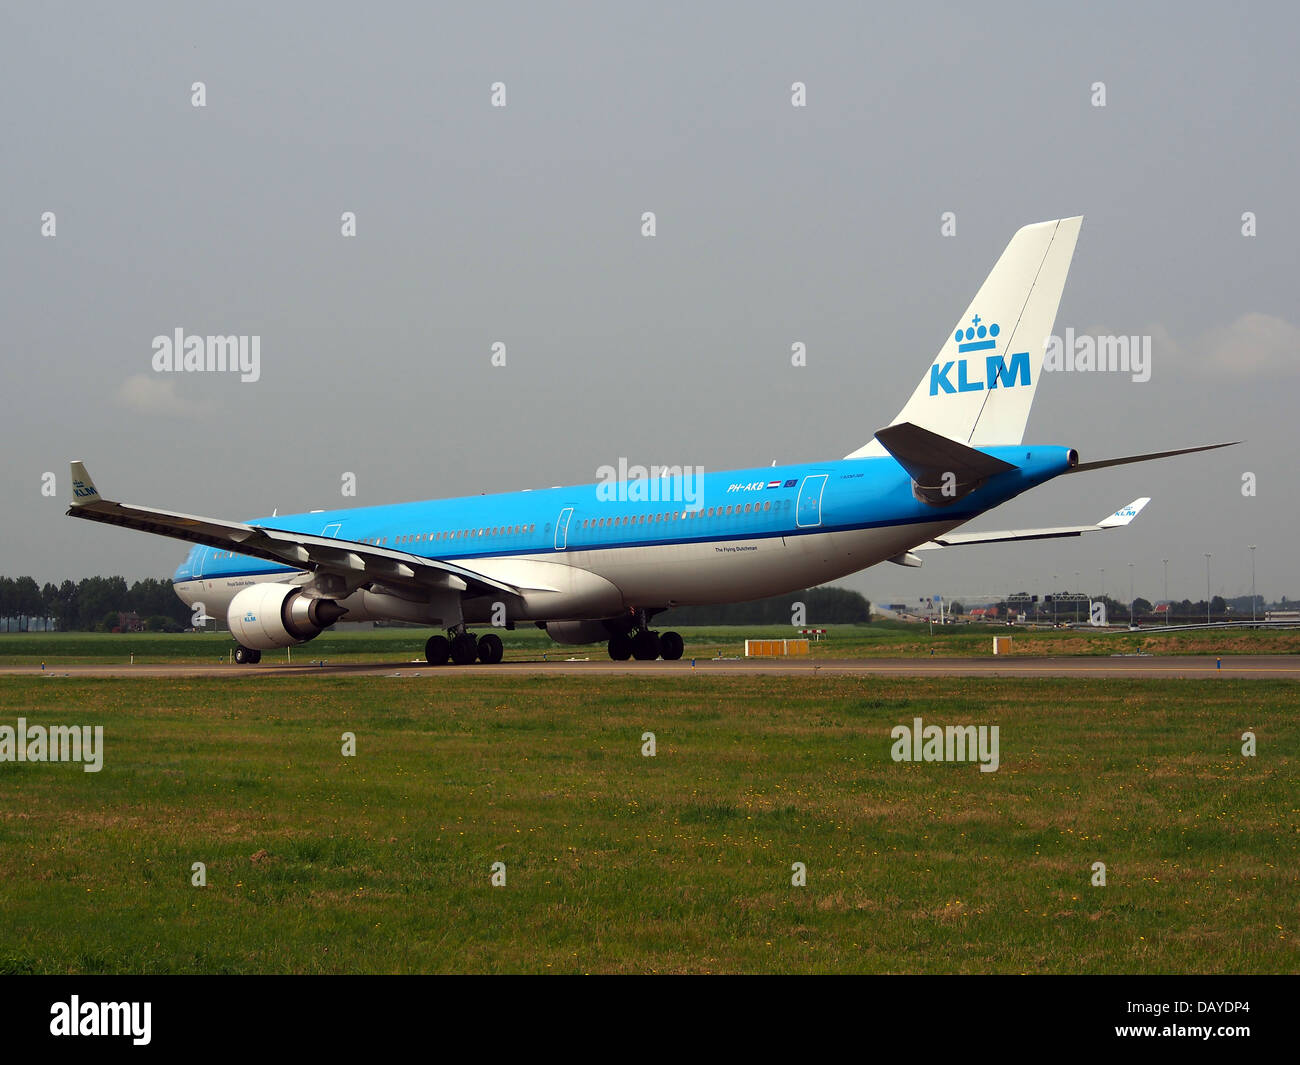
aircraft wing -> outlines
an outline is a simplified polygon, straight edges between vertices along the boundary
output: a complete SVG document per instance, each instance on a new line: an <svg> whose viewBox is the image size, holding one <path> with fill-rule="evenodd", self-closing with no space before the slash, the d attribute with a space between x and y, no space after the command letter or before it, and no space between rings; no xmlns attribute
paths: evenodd
<svg viewBox="0 0 1300 1065"><path fill-rule="evenodd" d="M73 497L67 515L232 551L298 568L338 574L355 582L358 577L406 586L446 586L452 578L458 579L471 594L518 593L520 589L455 564L373 545L262 526L178 513L102 499L82 462L71 462Z"/></svg>
<svg viewBox="0 0 1300 1065"><path fill-rule="evenodd" d="M1150 497L1143 497L1132 502L1096 524L1048 528L1037 528L968 533L962 532L949 533L912 549L918 551L973 544L992 543L1071 537L1094 531L1102 531L1128 525L1150 501Z"/></svg>

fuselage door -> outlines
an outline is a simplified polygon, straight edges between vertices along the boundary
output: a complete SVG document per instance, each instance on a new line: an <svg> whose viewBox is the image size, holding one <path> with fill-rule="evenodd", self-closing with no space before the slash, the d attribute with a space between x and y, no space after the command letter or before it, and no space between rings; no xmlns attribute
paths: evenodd
<svg viewBox="0 0 1300 1065"><path fill-rule="evenodd" d="M821 502L828 476L824 473L805 476L800 487L796 509L796 525L800 528L816 527L821 525Z"/></svg>
<svg viewBox="0 0 1300 1065"><path fill-rule="evenodd" d="M562 509L556 522L555 529L554 548L558 551L567 550L567 538L568 528L574 509L571 505Z"/></svg>

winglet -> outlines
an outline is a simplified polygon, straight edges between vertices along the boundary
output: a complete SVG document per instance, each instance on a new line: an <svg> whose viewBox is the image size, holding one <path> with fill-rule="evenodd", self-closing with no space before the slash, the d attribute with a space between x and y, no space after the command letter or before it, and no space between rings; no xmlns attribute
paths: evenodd
<svg viewBox="0 0 1300 1065"><path fill-rule="evenodd" d="M102 499L95 486L82 461L71 461L70 466L72 493L71 503L73 507L84 506L98 502Z"/></svg>
<svg viewBox="0 0 1300 1065"><path fill-rule="evenodd" d="M1132 502L1098 523L1099 529L1106 529L1127 526L1150 501L1150 497L1142 497Z"/></svg>

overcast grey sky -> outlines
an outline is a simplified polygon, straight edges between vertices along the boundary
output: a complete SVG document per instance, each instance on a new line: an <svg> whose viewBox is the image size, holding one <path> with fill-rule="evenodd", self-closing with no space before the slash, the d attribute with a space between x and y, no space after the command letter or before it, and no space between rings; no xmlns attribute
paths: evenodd
<svg viewBox="0 0 1300 1065"><path fill-rule="evenodd" d="M170 575L185 545L66 519L67 459L84 458L107 497L227 518L590 481L619 459L721 468L844 456L895 416L1015 228L1072 213L1086 216L1056 329L1154 337L1151 381L1115 374L1049 374L1039 389L1026 440L1076 446L1085 460L1244 437L1236 449L1065 478L973 523L969 528L1092 522L1141 494L1154 500L1132 528L1079 540L934 552L920 571L882 565L844 582L879 601L993 593L1082 583L1126 598L1132 561L1140 594L1159 597L1164 556L1172 596L1203 597L1207 550L1215 595L1249 592L1249 544L1258 544L1259 590L1300 596L1300 496L1294 479L1300 315L1297 292L1300 15L1285 4L900 5L654 3L569 5L5 4L0 11L0 220L5 352L2 573L50 579L91 574ZM261 336L261 380L151 371L152 338L175 331ZM342 473L357 474L356 501L340 498ZM657 236L641 237L642 212L656 212ZM807 344L807 367L790 366L793 342ZM40 494L45 471L58 475L57 499ZM341 236L342 212L356 212L357 236ZM794 81L807 84L807 107L790 105ZM507 366L489 364L494 341L506 343ZM956 213L956 236L939 235L944 211ZM491 107L492 83L505 83L506 107ZM1257 475L1257 495L1242 496L1244 472ZM43 213L55 212L56 236L42 236ZM1257 216L1257 236L1241 235L1246 211ZM196 81L206 85L206 107L191 106Z"/></svg>

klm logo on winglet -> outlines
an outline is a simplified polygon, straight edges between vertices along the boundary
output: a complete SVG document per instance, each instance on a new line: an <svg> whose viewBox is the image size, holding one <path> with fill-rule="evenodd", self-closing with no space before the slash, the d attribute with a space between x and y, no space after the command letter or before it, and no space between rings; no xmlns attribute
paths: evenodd
<svg viewBox="0 0 1300 1065"><path fill-rule="evenodd" d="M73 485L74 497L82 498L97 496L97 492L80 480L73 480Z"/></svg>
<svg viewBox="0 0 1300 1065"><path fill-rule="evenodd" d="M970 378L970 360L960 359L931 365L929 394L982 391L1000 387L1007 388L1030 384L1030 370L1028 352L1020 352L1003 357L996 354L985 356L983 377ZM954 337L960 354L996 349L1000 328L998 324L985 325L977 313L968 328L956 330ZM956 380L955 385L949 376L956 366Z"/></svg>

